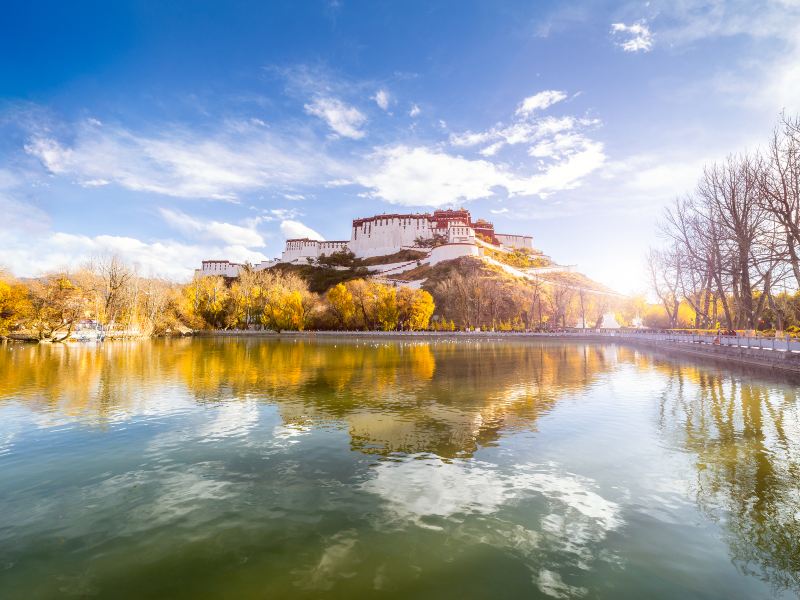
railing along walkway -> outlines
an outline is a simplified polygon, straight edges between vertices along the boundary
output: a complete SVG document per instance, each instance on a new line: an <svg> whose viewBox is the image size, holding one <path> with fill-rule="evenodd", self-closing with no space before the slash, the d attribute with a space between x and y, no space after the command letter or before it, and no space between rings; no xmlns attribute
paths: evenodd
<svg viewBox="0 0 800 600"><path fill-rule="evenodd" d="M659 342L724 346L786 352L800 352L800 340L789 338L781 338L757 336L736 336L701 334L662 333L603 332L596 335L608 337L615 337L623 339L640 340Z"/></svg>

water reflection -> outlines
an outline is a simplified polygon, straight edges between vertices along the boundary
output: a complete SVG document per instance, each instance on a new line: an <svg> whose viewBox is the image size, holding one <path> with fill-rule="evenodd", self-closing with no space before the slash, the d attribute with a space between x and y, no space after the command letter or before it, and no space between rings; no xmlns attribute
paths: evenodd
<svg viewBox="0 0 800 600"><path fill-rule="evenodd" d="M511 342L359 342L223 338L106 344L101 346L10 346L0 350L0 578L42 597L141 589L143 594L198 598L212 589L225 596L367 596L379 592L399 597L496 596L498 581L519 596L616 597L625 589L634 597L764 596L763 578L776 593L800 591L800 411L796 388L655 357L616 346Z"/></svg>
<svg viewBox="0 0 800 600"><path fill-rule="evenodd" d="M692 454L696 470L695 494L697 503L709 516L722 524L733 559L742 572L764 578L779 589L787 588L800 591L800 405L796 386L775 387L694 366L665 364L660 367L670 376L663 392L659 425L672 444Z"/></svg>
<svg viewBox="0 0 800 600"><path fill-rule="evenodd" d="M572 569L590 571L600 563L618 560L611 553L602 551L607 534L623 525L620 506L594 491L595 483L590 479L563 472L555 465L537 466L518 464L505 468L486 462L461 459L446 461L430 455L413 455L379 463L375 470L374 476L363 484L362 488L381 497L392 517L382 521L383 526L403 526L407 521L425 529L444 530L455 522L457 526L448 532L449 538L465 547L477 544L486 544L519 558L531 571L531 577L543 593L556 597L584 596L588 590L564 582L559 573ZM536 522L520 519L512 508L527 504L539 504L543 501L548 507ZM470 515L492 515L492 519L469 519Z"/></svg>
<svg viewBox="0 0 800 600"><path fill-rule="evenodd" d="M0 354L0 398L24 398L27 406L41 413L44 418L75 419L96 424L186 408L179 395L151 394L152 389L176 386L186 389L197 403L235 401L220 411L217 422L199 434L209 437L234 434L258 419L253 401L275 403L286 425L335 420L347 424L353 449L374 454L429 452L445 458L471 456L480 447L495 444L502 431L535 428L536 419L551 409L560 396L577 392L620 362L631 358L631 351L600 346L531 346L496 343L360 343L206 339L157 342L107 344L99 349L85 346L48 346L18 347Z"/></svg>

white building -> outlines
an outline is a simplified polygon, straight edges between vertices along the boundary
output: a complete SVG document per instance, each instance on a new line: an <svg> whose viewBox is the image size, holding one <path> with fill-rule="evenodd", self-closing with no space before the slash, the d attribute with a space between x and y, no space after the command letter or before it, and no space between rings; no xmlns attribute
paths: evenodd
<svg viewBox="0 0 800 600"><path fill-rule="evenodd" d="M421 249L430 248L429 259L430 264L465 256L480 256L483 252L481 246L493 246L499 249L515 248L533 250L532 236L495 233L493 224L480 219L474 222L468 210L437 210L432 213L398 214L386 214L352 220L350 240L324 241L303 238L287 240L280 259L265 261L254 267L258 270L271 267L278 263L304 264L340 251L349 250L358 258L393 255L405 249ZM228 277L236 277L242 265L222 261L203 261L203 267L196 272L202 275L222 275ZM435 243L425 243L436 239Z"/></svg>
<svg viewBox="0 0 800 600"><path fill-rule="evenodd" d="M200 269L195 270L196 274L204 276L220 276L233 278L238 276L240 269L243 265L225 260L204 260Z"/></svg>
<svg viewBox="0 0 800 600"><path fill-rule="evenodd" d="M306 239L287 240L285 249L281 257L281 262L302 262L345 249L350 250L358 258L392 255L404 249L419 248L418 240L430 240L438 236L446 244L476 244L476 237L499 247L533 249L532 236L505 234L496 234L492 224L482 220L473 222L469 210L456 210L437 210L432 213L400 214L386 214L357 219L352 223L350 240L324 242ZM464 254L477 254L476 252L464 250Z"/></svg>
<svg viewBox="0 0 800 600"><path fill-rule="evenodd" d="M307 258L317 259L322 255L329 255L338 251L347 250L348 246L348 242L344 241L323 241L304 238L287 240L283 253L279 262L288 263L305 262Z"/></svg>

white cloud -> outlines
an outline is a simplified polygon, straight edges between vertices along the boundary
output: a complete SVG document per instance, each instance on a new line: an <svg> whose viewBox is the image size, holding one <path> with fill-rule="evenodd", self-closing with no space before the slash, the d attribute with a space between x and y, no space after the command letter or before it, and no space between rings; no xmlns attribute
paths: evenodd
<svg viewBox="0 0 800 600"><path fill-rule="evenodd" d="M547 195L561 190L572 189L580 185L582 179L598 169L604 164L606 158L603 143L580 136L571 145L563 149L559 149L555 157L557 161L547 166L542 173L526 178L520 178L510 183L509 192L513 195Z"/></svg>
<svg viewBox="0 0 800 600"><path fill-rule="evenodd" d="M330 188L342 187L349 186L354 184L354 182L348 179L340 178L342 179L336 179L325 182L325 187Z"/></svg>
<svg viewBox="0 0 800 600"><path fill-rule="evenodd" d="M672 0L653 0L652 11L663 24L658 31L659 37L671 43L684 44L704 39L720 37L732 37L742 35L755 38L775 38L789 40L796 36L798 24L800 20L800 4L795 0L730 0L710 2L706 0L683 0L679 3Z"/></svg>
<svg viewBox="0 0 800 600"><path fill-rule="evenodd" d="M695 187L705 165L713 161L718 155L716 150L697 148L688 153L684 147L671 152L633 155L620 160L609 162L603 171L601 180L596 183L599 196L614 196L617 201L638 210L645 206L662 206L680 195L689 191Z"/></svg>
<svg viewBox="0 0 800 600"><path fill-rule="evenodd" d="M418 117L421 113L421 109L420 108L417 104L413 104L408 114L409 114L410 117L414 118Z"/></svg>
<svg viewBox="0 0 800 600"><path fill-rule="evenodd" d="M50 221L49 216L41 210L27 203L21 202L0 190L0 214L2 214L2 227L0 227L0 267L7 266L8 257L6 244L11 238L12 234L17 235L21 238L29 237L33 238L37 234L48 229Z"/></svg>
<svg viewBox="0 0 800 600"><path fill-rule="evenodd" d="M255 229L217 221L203 221L192 217L180 211L161 208L160 213L168 224L187 235L204 239L216 239L228 244L250 247L263 247L265 243L263 237Z"/></svg>
<svg viewBox="0 0 800 600"><path fill-rule="evenodd" d="M558 118L554 117L547 117L536 122L536 134L539 136L554 134L564 131L573 129L577 125L595 125L599 124L599 120L587 119L582 119L578 120L572 117L567 116Z"/></svg>
<svg viewBox="0 0 800 600"><path fill-rule="evenodd" d="M549 116L539 119L526 118L518 119L508 125L498 124L487 131L477 132L468 131L460 134L452 134L449 141L452 145L460 147L470 147L491 142L488 146L484 147L480 152L483 156L495 156L505 145L514 145L534 142L562 132L572 130L579 127L586 127L599 124L599 121L590 119L579 119L570 116L558 117Z"/></svg>
<svg viewBox="0 0 800 600"><path fill-rule="evenodd" d="M468 131L458 134L451 134L450 139L450 143L455 146L464 147L468 147L487 142L495 136L494 131L482 132L477 132Z"/></svg>
<svg viewBox="0 0 800 600"><path fill-rule="evenodd" d="M480 152L481 155L488 157L494 156L505 144L503 141L498 141L482 149Z"/></svg>
<svg viewBox="0 0 800 600"><path fill-rule="evenodd" d="M317 117L325 121L331 129L341 136L360 140L366 134L360 128L366 121L366 116L357 109L335 98L320 97L309 103L304 105L306 113Z"/></svg>
<svg viewBox="0 0 800 600"><path fill-rule="evenodd" d="M529 115L538 110L543 110L556 103L565 99L568 96L563 91L553 90L546 90L526 98L519 105L516 112L517 115Z"/></svg>
<svg viewBox="0 0 800 600"><path fill-rule="evenodd" d="M299 221L287 219L281 222L280 228L282 233L286 239L292 239L305 238L317 240L324 240L323 236L314 230Z"/></svg>
<svg viewBox="0 0 800 600"><path fill-rule="evenodd" d="M24 148L29 154L38 158L52 174L73 177L81 186L92 187L113 183L134 191L150 192L177 197L236 200L240 193L274 186L321 182L340 171L335 162L319 152L318 145L295 136L285 139L251 123L227 123L210 136L165 126L159 135L142 135L120 127L104 126L85 122L76 126L71 144L61 142L49 135L34 134Z"/></svg>
<svg viewBox="0 0 800 600"><path fill-rule="evenodd" d="M223 223L204 224L191 218L189 227L207 227L209 237L223 243L188 244L169 239L146 241L128 236L106 235L79 235L51 230L49 216L30 202L16 198L22 189L20 179L0 169L0 214L4 215L0 223L0 263L17 276L26 277L38 276L53 270L72 269L96 255L117 253L130 263L138 267L143 275L182 280L189 279L202 260L215 257L222 257L241 262L247 261L256 262L267 259L262 253L250 250L246 245L263 245L263 240L251 230ZM173 210L167 218L180 219L182 213Z"/></svg>
<svg viewBox="0 0 800 600"><path fill-rule="evenodd" d="M504 177L491 162L479 160L469 160L424 147L410 147L399 145L380 149L373 158L378 164L372 173L358 177L357 182L372 190L373 195L392 203L415 206L439 206L486 197L492 195L492 188L500 184Z"/></svg>
<svg viewBox="0 0 800 600"><path fill-rule="evenodd" d="M306 199L304 195L300 194L292 193L286 193L282 195L286 199L292 201L301 201Z"/></svg>
<svg viewBox="0 0 800 600"><path fill-rule="evenodd" d="M49 271L73 267L96 255L117 253L130 263L138 267L143 275L164 277L177 280L189 279L202 260L217 257L243 262L259 262L267 257L261 253L252 251L241 245L194 245L181 243L173 240L160 240L148 242L133 237L106 235L90 236L56 232L50 232L34 237L17 235L9 233L3 235L3 262L18 276L38 276Z"/></svg>
<svg viewBox="0 0 800 600"><path fill-rule="evenodd" d="M450 144L460 147L483 146L478 153L486 159L493 159L505 146L528 145L528 155L536 159L535 172L530 174L515 172L505 163L459 159L470 165L459 164L462 169L473 174L471 193L455 198L450 195L449 202L489 196L493 187L503 187L510 196L546 196L560 190L571 189L579 185L582 179L603 165L605 156L603 144L589 138L585 132L587 128L600 124L598 120L568 116L535 118L535 111L567 97L564 92L546 91L526 99L518 106L511 124L499 123L485 131L470 131L450 135ZM450 189L449 181L437 182L422 169L416 176L415 186ZM380 197L387 197L389 184L373 185ZM392 174L389 168L390 179L400 179L402 175ZM403 203L420 204L419 200L414 203L404 199ZM394 185L403 186L403 181L395 181Z"/></svg>
<svg viewBox="0 0 800 600"><path fill-rule="evenodd" d="M15 187L21 183L20 179L17 175L6 169L0 168L0 190L8 189Z"/></svg>
<svg viewBox="0 0 800 600"><path fill-rule="evenodd" d="M800 110L800 96L796 91L800 85L800 3L795 0L731 0L711 2L696 0L673 2L666 0L654 0L652 10L659 18L654 21L659 39L669 45L686 46L698 41L726 38L744 38L760 43L738 60L731 58L723 69L708 81L723 100L736 102L750 108L760 109L772 117L783 109L793 112Z"/></svg>
<svg viewBox="0 0 800 600"><path fill-rule="evenodd" d="M614 38L622 41L616 41L617 45L627 52L648 52L652 49L653 43L653 36L648 26L643 20L629 25L622 23L613 23L611 26L611 33Z"/></svg>
<svg viewBox="0 0 800 600"><path fill-rule="evenodd" d="M384 89L379 89L373 97L373 99L376 103L382 110L386 111L388 110L391 98L389 93Z"/></svg>
<svg viewBox="0 0 800 600"><path fill-rule="evenodd" d="M0 167L0 214L2 218L0 222L0 267L6 266L6 258L3 246L5 236L17 235L23 237L33 236L48 229L50 222L49 216L44 212L29 202L19 201L20 191L23 185L23 179L21 175Z"/></svg>
<svg viewBox="0 0 800 600"><path fill-rule="evenodd" d="M528 152L530 156L541 158L557 158L571 154L580 149L586 146L588 139L581 134L569 132L567 133L559 133L549 138L543 140L531 147Z"/></svg>
<svg viewBox="0 0 800 600"><path fill-rule="evenodd" d="M294 219L303 214L300 211L294 208L277 208L275 209L270 209L264 210L262 214L254 219L254 224L265 222L283 221L289 219Z"/></svg>
<svg viewBox="0 0 800 600"><path fill-rule="evenodd" d="M554 160L532 175L520 175L512 172L504 165L484 160L475 160L448 154L435 148L398 145L381 148L372 156L373 166L367 173L358 177L357 182L371 190L370 194L391 203L412 206L440 206L490 197L499 189L505 189L510 196L544 196L557 191L577 187L583 178L600 167L605 161L603 144L581 136L553 152L551 156Z"/></svg>

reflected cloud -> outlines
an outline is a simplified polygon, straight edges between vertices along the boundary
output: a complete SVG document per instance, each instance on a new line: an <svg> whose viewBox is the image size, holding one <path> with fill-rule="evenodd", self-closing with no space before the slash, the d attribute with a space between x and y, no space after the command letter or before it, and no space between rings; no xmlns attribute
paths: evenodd
<svg viewBox="0 0 800 600"><path fill-rule="evenodd" d="M329 590L333 588L337 580L350 578L356 575L358 559L353 551L357 543L357 533L353 530L347 530L336 534L327 539L324 544L324 548L318 562L309 570L295 572L300 576L296 583L298 587L315 590Z"/></svg>
<svg viewBox="0 0 800 600"><path fill-rule="evenodd" d="M415 521L427 517L452 517L459 514L494 514L504 504L519 500L532 493L539 494L561 505L576 517L588 519L596 523L603 532L615 529L621 524L618 505L605 499L591 490L592 481L572 474L559 474L551 464L546 470L525 465L515 465L511 474L490 463L475 460L457 459L446 461L432 455L413 455L380 462L374 469L374 477L363 483L363 489L383 497L392 511L400 518Z"/></svg>
<svg viewBox="0 0 800 600"><path fill-rule="evenodd" d="M549 596L556 598L568 598L581 597L586 595L588 591L586 588L567 585L558 573L543 568L534 579L540 591Z"/></svg>
<svg viewBox="0 0 800 600"><path fill-rule="evenodd" d="M213 420L199 428L196 435L203 440L213 442L222 438L244 436L257 426L259 421L259 407L253 400L227 401L215 408L215 416Z"/></svg>
<svg viewBox="0 0 800 600"><path fill-rule="evenodd" d="M374 469L375 477L363 484L363 489L381 496L388 504L390 510L400 519L408 519L420 524L420 520L426 517L450 517L459 513L471 513L490 514L512 498L514 486L512 480L505 480L487 464L474 461L462 461L444 462L439 458L430 456L413 456L403 460L382 462Z"/></svg>
<svg viewBox="0 0 800 600"><path fill-rule="evenodd" d="M299 443L299 438L311 433L312 429L309 424L297 423L287 423L276 426L273 430L273 436L278 444L282 445L295 444Z"/></svg>
<svg viewBox="0 0 800 600"><path fill-rule="evenodd" d="M533 580L542 592L557 598L582 596L587 589L565 583L557 571L572 567L589 572L597 560L616 560L612 554L598 552L609 533L623 526L620 505L594 492L596 484L590 479L563 472L555 465L536 466L520 465L504 468L482 461L456 459L447 461L428 455L416 455L381 461L373 470L373 476L362 484L362 489L381 497L395 527L404 527L407 523L421 528L444 529L455 539L464 544L489 544L520 558L531 571ZM543 501L551 512L538 519L538 528L532 528L530 521L515 522L511 515L524 515L524 503L539 506Z"/></svg>

